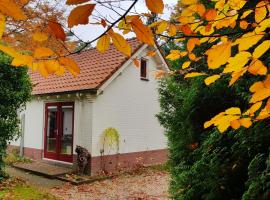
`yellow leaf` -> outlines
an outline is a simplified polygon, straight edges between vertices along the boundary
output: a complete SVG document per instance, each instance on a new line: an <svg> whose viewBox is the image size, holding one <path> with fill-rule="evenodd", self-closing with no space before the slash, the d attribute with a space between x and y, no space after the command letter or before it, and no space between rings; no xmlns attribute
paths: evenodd
<svg viewBox="0 0 270 200"><path fill-rule="evenodd" d="M54 55L54 53L51 49L44 47L38 47L40 48L36 48L34 53L34 57L36 58L40 58L49 57L53 55Z"/></svg>
<svg viewBox="0 0 270 200"><path fill-rule="evenodd" d="M145 43L153 46L155 44L154 39L153 33L152 32L150 28L144 25L139 17L135 17L130 23L136 35L139 40Z"/></svg>
<svg viewBox="0 0 270 200"><path fill-rule="evenodd" d="M244 19L245 18L254 11L252 10L248 10L246 11L242 14L242 15L240 19Z"/></svg>
<svg viewBox="0 0 270 200"><path fill-rule="evenodd" d="M48 35L44 33L40 32L35 32L33 35L33 39L36 41L41 42L46 41L48 39Z"/></svg>
<svg viewBox="0 0 270 200"><path fill-rule="evenodd" d="M262 101L258 102L252 105L243 115L255 116L254 115L254 113L261 108L262 104Z"/></svg>
<svg viewBox="0 0 270 200"><path fill-rule="evenodd" d="M183 69L185 69L189 67L191 63L190 61L187 61L183 63L182 68Z"/></svg>
<svg viewBox="0 0 270 200"><path fill-rule="evenodd" d="M68 27L71 28L74 26L81 24L88 24L89 22L89 17L92 13L95 7L95 4L85 4L87 5L82 5L77 7L72 10L68 18Z"/></svg>
<svg viewBox="0 0 270 200"><path fill-rule="evenodd" d="M267 101L266 105L265 109L266 108L269 113L270 109L270 97Z"/></svg>
<svg viewBox="0 0 270 200"><path fill-rule="evenodd" d="M257 91L262 89L265 88L264 83L260 81L258 82L256 82L249 88L250 92L254 93L257 92Z"/></svg>
<svg viewBox="0 0 270 200"><path fill-rule="evenodd" d="M169 25L168 33L168 37L169 35L171 37L176 35L177 31L177 29L175 25Z"/></svg>
<svg viewBox="0 0 270 200"><path fill-rule="evenodd" d="M226 131L230 126L230 121L228 121L225 117L224 120L220 121L220 122L217 127L220 132L222 133Z"/></svg>
<svg viewBox="0 0 270 200"><path fill-rule="evenodd" d="M245 0L228 0L228 3L231 9L232 8L234 10L239 10L248 2Z"/></svg>
<svg viewBox="0 0 270 200"><path fill-rule="evenodd" d="M63 66L59 65L59 69L56 71L55 72L56 75L59 76L63 76L65 73L65 68Z"/></svg>
<svg viewBox="0 0 270 200"><path fill-rule="evenodd" d="M1 39L5 30L6 23L6 19L5 16L0 13L0 39Z"/></svg>
<svg viewBox="0 0 270 200"><path fill-rule="evenodd" d="M52 74L59 70L60 66L58 60L44 60L43 63L44 63L44 67L45 67L48 73L48 74Z"/></svg>
<svg viewBox="0 0 270 200"><path fill-rule="evenodd" d="M107 49L108 51L108 49L110 45L110 36L106 34L106 35L103 36L98 40L97 45L97 49L102 53L104 53Z"/></svg>
<svg viewBox="0 0 270 200"><path fill-rule="evenodd" d="M249 72L254 75L266 75L267 73L267 68L263 63L262 61L258 60L254 60L251 64L249 68L248 69Z"/></svg>
<svg viewBox="0 0 270 200"><path fill-rule="evenodd" d="M180 3L184 5L190 5L195 4L199 1L197 0L181 0L181 2Z"/></svg>
<svg viewBox="0 0 270 200"><path fill-rule="evenodd" d="M230 122L230 126L234 129L236 130L240 128L241 124L240 124L239 120L234 120Z"/></svg>
<svg viewBox="0 0 270 200"><path fill-rule="evenodd" d="M240 115L241 113L241 112L240 108L236 107L232 107L228 109L224 112L228 115Z"/></svg>
<svg viewBox="0 0 270 200"><path fill-rule="evenodd" d="M225 68L224 67L223 73L238 72L242 70L243 68L247 63L250 59L251 58L251 54L249 52L243 51L244 52L240 52L233 57L231 57L228 59L228 63Z"/></svg>
<svg viewBox="0 0 270 200"><path fill-rule="evenodd" d="M238 79L246 73L247 69L248 68L243 68L242 70L237 72L233 72L231 76L232 76L232 77L229 83L229 86L233 85Z"/></svg>
<svg viewBox="0 0 270 200"><path fill-rule="evenodd" d="M259 101L261 101L265 99L270 96L270 88L263 88L261 89L256 91L253 95L250 101L250 103L255 103Z"/></svg>
<svg viewBox="0 0 270 200"><path fill-rule="evenodd" d="M270 40L266 40L261 43L263 44L261 44L255 48L254 52L253 53L253 57L258 59L259 58L268 50L269 50L270 44Z"/></svg>
<svg viewBox="0 0 270 200"><path fill-rule="evenodd" d="M75 76L76 76L80 73L80 69L75 61L69 58L65 57L61 57L59 60L59 63L67 68L70 72L72 74Z"/></svg>
<svg viewBox="0 0 270 200"><path fill-rule="evenodd" d="M252 32L245 34L240 38L236 40L236 44L239 44L239 51L242 51L247 50L251 47L258 43L261 38L262 40L263 36L264 35L257 35L256 33Z"/></svg>
<svg viewBox="0 0 270 200"><path fill-rule="evenodd" d="M243 118L239 120L240 124L246 128L249 128L252 124L252 122L250 118Z"/></svg>
<svg viewBox="0 0 270 200"><path fill-rule="evenodd" d="M231 55L231 42L227 42L218 45L214 45L211 49L207 50L206 54L208 55L207 61L210 69L216 69L220 67L221 65L225 64L230 57Z"/></svg>
<svg viewBox="0 0 270 200"><path fill-rule="evenodd" d="M186 74L184 78L190 78L199 76L206 75L205 73L193 72Z"/></svg>
<svg viewBox="0 0 270 200"><path fill-rule="evenodd" d="M28 55L23 55L15 57L14 58L11 64L13 66L19 67L20 66L25 66L32 67L33 63L33 57Z"/></svg>
<svg viewBox="0 0 270 200"><path fill-rule="evenodd" d="M128 56L131 56L131 52L132 52L130 44L127 42L123 36L117 33L113 32L109 32L110 37L111 36L113 43L117 50L118 50Z"/></svg>
<svg viewBox="0 0 270 200"><path fill-rule="evenodd" d="M5 53L12 57L17 57L21 55L17 52L17 51L10 47L6 46L0 44L0 50Z"/></svg>
<svg viewBox="0 0 270 200"><path fill-rule="evenodd" d="M156 34L160 34L164 32L167 28L168 25L166 21L162 21L157 27Z"/></svg>
<svg viewBox="0 0 270 200"><path fill-rule="evenodd" d="M204 80L205 84L208 85L209 85L213 83L220 78L220 75L213 75L209 77Z"/></svg>
<svg viewBox="0 0 270 200"><path fill-rule="evenodd" d="M67 0L66 3L68 5L75 5L84 3L89 1L91 0Z"/></svg>
<svg viewBox="0 0 270 200"><path fill-rule="evenodd" d="M255 29L255 33L260 34L267 29L270 25L270 18L267 18L261 22Z"/></svg>
<svg viewBox="0 0 270 200"><path fill-rule="evenodd" d="M176 60L183 56L187 55L187 52L181 52L178 50L171 50L170 53L166 58L170 60Z"/></svg>
<svg viewBox="0 0 270 200"><path fill-rule="evenodd" d="M12 0L0 0L0 12L5 15L8 16L9 16L16 20L26 20L27 18L23 11L21 9L18 5L17 3L16 3Z"/></svg>
<svg viewBox="0 0 270 200"><path fill-rule="evenodd" d="M164 9L164 5L163 0L146 0L146 4L149 10L155 13L162 14Z"/></svg>
<svg viewBox="0 0 270 200"><path fill-rule="evenodd" d="M270 117L270 115L267 109L265 108L264 107L256 118L256 120L262 120L267 118Z"/></svg>
<svg viewBox="0 0 270 200"><path fill-rule="evenodd" d="M267 10L266 6L262 6L265 5L264 1L262 1L260 2L256 5L255 12L255 21L258 23L262 21L264 18L265 20L265 18L267 14Z"/></svg>
<svg viewBox="0 0 270 200"><path fill-rule="evenodd" d="M46 78L50 75L49 74L46 68L45 63L44 61L40 61L35 64L37 68L37 69L42 76Z"/></svg>

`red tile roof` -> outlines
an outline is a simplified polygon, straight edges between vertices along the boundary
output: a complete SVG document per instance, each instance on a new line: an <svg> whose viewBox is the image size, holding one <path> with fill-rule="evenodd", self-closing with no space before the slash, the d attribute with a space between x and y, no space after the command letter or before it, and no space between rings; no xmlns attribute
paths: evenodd
<svg viewBox="0 0 270 200"><path fill-rule="evenodd" d="M79 66L81 71L79 75L76 77L73 76L68 72L63 76L52 75L47 78L42 77L38 72L32 73L30 75L33 84L33 88L32 95L44 94L59 93L73 91L89 90L93 89L97 89L117 71L129 58L125 56L120 52L112 45L104 54L99 52L96 48L89 49L81 52L81 53L69 56L76 61ZM128 40L132 48L132 52L135 53L143 44L134 38Z"/></svg>

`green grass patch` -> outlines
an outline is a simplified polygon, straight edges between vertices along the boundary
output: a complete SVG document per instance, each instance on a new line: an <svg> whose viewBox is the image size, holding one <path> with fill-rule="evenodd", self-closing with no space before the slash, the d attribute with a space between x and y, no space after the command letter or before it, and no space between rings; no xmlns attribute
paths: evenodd
<svg viewBox="0 0 270 200"><path fill-rule="evenodd" d="M11 200L55 200L57 199L48 193L33 187L23 184L19 184L11 188L7 188L1 191L0 189L0 199Z"/></svg>

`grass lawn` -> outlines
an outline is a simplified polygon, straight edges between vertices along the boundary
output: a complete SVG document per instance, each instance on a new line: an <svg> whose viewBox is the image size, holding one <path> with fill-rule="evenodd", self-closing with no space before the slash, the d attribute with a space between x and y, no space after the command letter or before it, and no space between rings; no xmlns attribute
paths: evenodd
<svg viewBox="0 0 270 200"><path fill-rule="evenodd" d="M23 183L19 183L15 184L14 183L10 185L5 187L5 189L0 190L0 200L42 200L55 200L57 199L48 193L40 190L34 187L29 186Z"/></svg>

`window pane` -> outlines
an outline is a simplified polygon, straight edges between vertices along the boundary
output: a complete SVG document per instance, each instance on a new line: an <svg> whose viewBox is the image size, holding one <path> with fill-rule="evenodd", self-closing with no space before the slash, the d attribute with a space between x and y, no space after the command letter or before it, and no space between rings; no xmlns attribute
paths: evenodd
<svg viewBox="0 0 270 200"><path fill-rule="evenodd" d="M57 107L48 107L48 115L47 132L46 136L47 138L47 152L56 152L56 146L57 130L58 132L57 125Z"/></svg>
<svg viewBox="0 0 270 200"><path fill-rule="evenodd" d="M73 133L73 107L71 106L62 106L62 126L63 132L61 136L61 154L70 155L72 155L72 151Z"/></svg>
<svg viewBox="0 0 270 200"><path fill-rule="evenodd" d="M147 69L146 60L141 59L141 77L146 78L147 76Z"/></svg>

